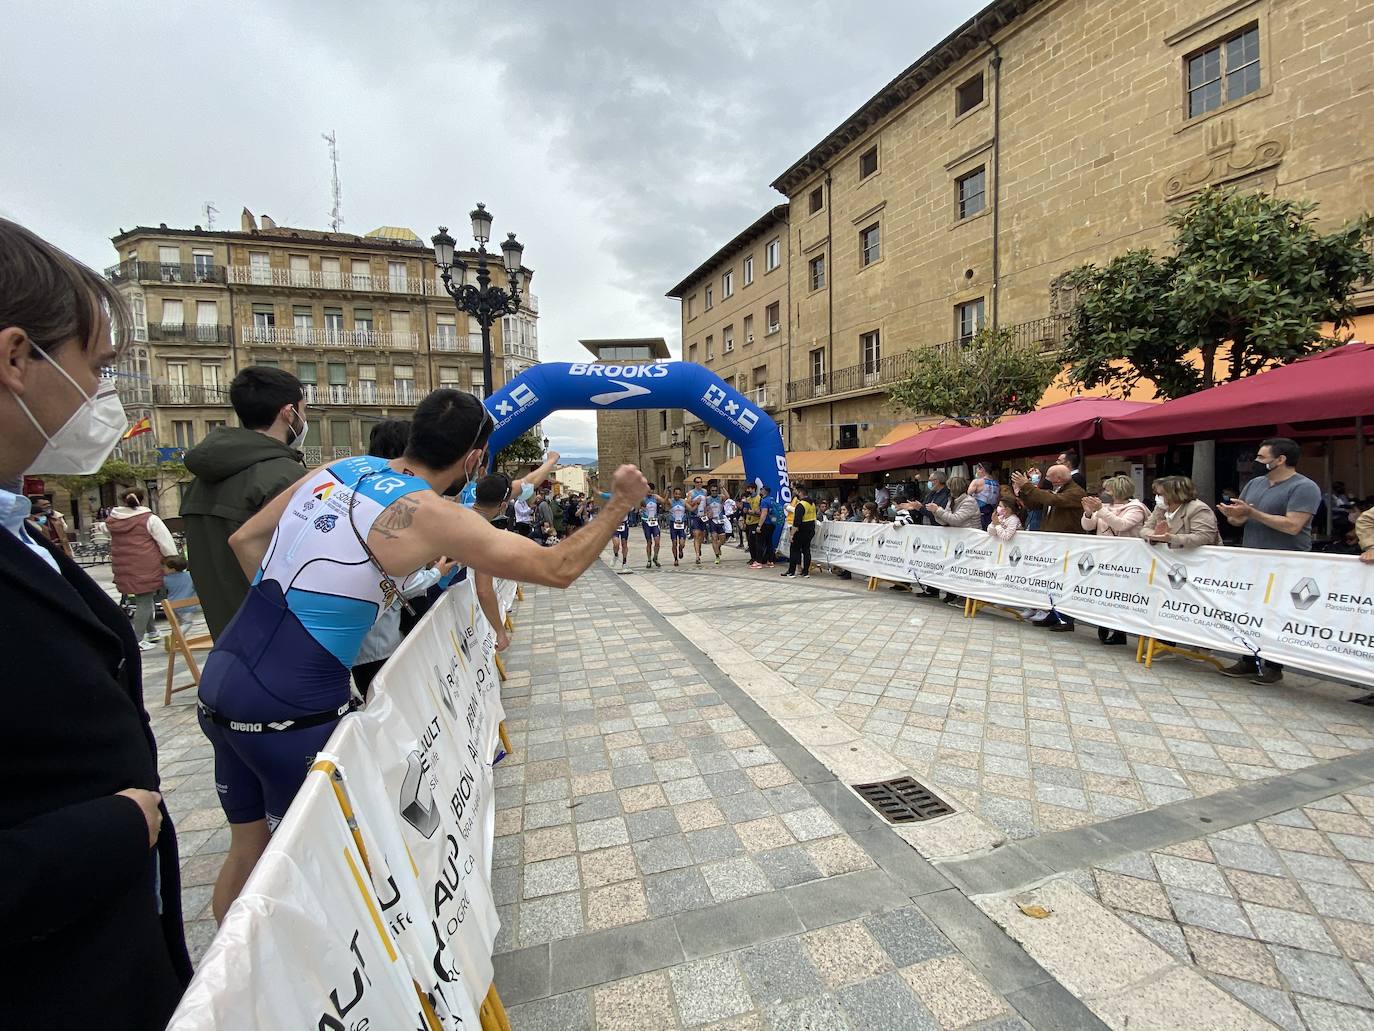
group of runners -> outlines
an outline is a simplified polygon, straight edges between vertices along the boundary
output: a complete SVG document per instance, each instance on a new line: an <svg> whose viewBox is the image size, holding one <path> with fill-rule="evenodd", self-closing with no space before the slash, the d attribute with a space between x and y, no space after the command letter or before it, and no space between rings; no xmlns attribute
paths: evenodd
<svg viewBox="0 0 1374 1031"><path fill-rule="evenodd" d="M702 477L695 477L690 490L674 486L668 496L658 493L652 481L644 499L619 522L612 537L613 565L618 561L622 570L628 570L631 532L636 525L642 530L645 548L645 570L661 568L660 551L665 523L668 531L673 567L687 564L687 544L690 537L694 553L694 564L702 565L705 546L709 546L715 565L721 564L723 548L733 536L739 548L749 546L752 568L763 568L775 564L774 539L784 517L767 486L746 485L739 498L732 497L714 478L703 485Z"/></svg>

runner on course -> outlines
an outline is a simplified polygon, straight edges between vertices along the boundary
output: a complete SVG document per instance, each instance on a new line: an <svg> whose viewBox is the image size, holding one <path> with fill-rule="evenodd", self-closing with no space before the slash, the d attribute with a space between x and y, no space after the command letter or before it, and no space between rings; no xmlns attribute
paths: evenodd
<svg viewBox="0 0 1374 1031"><path fill-rule="evenodd" d="M673 556L673 566L680 566L680 561L685 559L685 548L688 530L688 522L689 516L686 501L682 487L675 487L669 507L670 529L670 544Z"/></svg>
<svg viewBox="0 0 1374 1031"><path fill-rule="evenodd" d="M707 532L706 518L707 514L706 507L707 492L702 488L702 480L700 476L693 478L693 486L687 497L687 506L691 514L690 521L690 526L696 557L696 564L701 564L702 552L702 544Z"/></svg>
<svg viewBox="0 0 1374 1031"><path fill-rule="evenodd" d="M628 544L630 517L628 511L621 518L614 531L611 539L613 551L613 557L612 566L614 567L616 557L621 560L622 569L628 564Z"/></svg>
<svg viewBox="0 0 1374 1031"><path fill-rule="evenodd" d="M595 561L619 520L644 496L648 485L639 470L626 464L616 471L604 518L556 546L544 549L520 535L496 529L478 514L441 496L443 491L473 479L483 468L494 420L477 398L451 388L433 391L416 407L407 448L401 458L352 457L315 469L260 510L230 537L230 544L252 582L244 602L206 660L198 691L198 719L215 752L215 783L230 826L230 848L214 890L212 909L220 920L241 889L305 777L314 756L350 706L349 673L365 635L406 577L444 555L481 573L531 583L566 588Z"/></svg>
<svg viewBox="0 0 1374 1031"><path fill-rule="evenodd" d="M660 510L665 507L663 498L654 491L654 484L649 482L649 493L640 504L639 511L640 522L643 529L646 549L646 570L660 566L658 557L661 544Z"/></svg>
<svg viewBox="0 0 1374 1031"><path fill-rule="evenodd" d="M759 495L758 558L760 567L772 568L775 563L774 543L776 528L779 524L777 503L771 496L770 488L765 485L760 488Z"/></svg>
<svg viewBox="0 0 1374 1031"><path fill-rule="evenodd" d="M723 502L720 496L718 487L713 480L706 501L706 508L711 547L714 553L716 566L721 564L722 544L730 532L730 524L725 515Z"/></svg>

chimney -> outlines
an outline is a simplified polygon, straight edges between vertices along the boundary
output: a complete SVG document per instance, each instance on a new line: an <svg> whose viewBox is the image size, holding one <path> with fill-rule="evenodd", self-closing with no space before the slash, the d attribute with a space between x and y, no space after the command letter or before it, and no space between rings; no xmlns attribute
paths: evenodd
<svg viewBox="0 0 1374 1031"><path fill-rule="evenodd" d="M275 230L277 226L273 219L265 213L264 215L260 216L260 225L263 230Z"/></svg>
<svg viewBox="0 0 1374 1031"><path fill-rule="evenodd" d="M241 232L250 232L257 229L257 223L251 211L244 206L241 215Z"/></svg>

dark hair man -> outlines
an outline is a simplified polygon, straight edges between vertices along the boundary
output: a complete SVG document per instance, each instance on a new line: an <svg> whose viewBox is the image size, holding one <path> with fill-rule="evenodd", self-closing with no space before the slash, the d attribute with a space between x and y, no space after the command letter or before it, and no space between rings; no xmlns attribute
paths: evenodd
<svg viewBox="0 0 1374 1031"><path fill-rule="evenodd" d="M600 554L617 522L643 497L647 483L636 467L623 465L614 473L608 515L554 547L540 548L532 540L494 528L483 516L441 496L451 485L465 486L484 466L494 421L480 401L465 392L442 388L425 397L415 409L405 454L392 460L369 456L341 459L311 473L276 498L235 533L230 542L245 572L255 578L240 610L207 659L199 690L199 724L214 746L216 783L231 829L230 851L215 887L213 910L222 918L269 841L270 826L284 814L317 752L349 707L349 670L372 623L415 571L444 555L478 573L558 587L568 587ZM290 535L291 547L270 547L278 535Z"/></svg>
<svg viewBox="0 0 1374 1031"><path fill-rule="evenodd" d="M1240 497L1216 507L1232 526L1244 527L1241 547L1271 550L1312 551L1310 524L1322 501L1321 491L1316 483L1295 470L1302 451L1296 441L1288 438L1268 438L1257 449L1255 463L1264 468L1264 474L1253 478L1242 489ZM1282 680L1282 665L1263 659L1262 671L1254 654L1242 656L1237 662L1221 671L1226 676L1249 678L1252 683L1271 684Z"/></svg>
<svg viewBox="0 0 1374 1031"><path fill-rule="evenodd" d="M217 640L235 614L248 591L248 581L228 544L230 536L260 509L301 476L303 468L300 446L307 432L301 383L291 374L277 368L250 366L237 374L230 385L230 399L243 426L217 428L186 455L185 465L195 478L186 488L180 512L184 521L190 570L211 635Z"/></svg>

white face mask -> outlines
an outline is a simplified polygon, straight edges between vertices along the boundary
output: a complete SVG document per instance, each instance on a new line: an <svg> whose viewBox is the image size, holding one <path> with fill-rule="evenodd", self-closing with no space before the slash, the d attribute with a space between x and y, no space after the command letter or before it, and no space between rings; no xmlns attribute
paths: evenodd
<svg viewBox="0 0 1374 1031"><path fill-rule="evenodd" d="M1161 495L1156 494L1154 497L1156 507L1165 507L1165 498Z"/></svg>
<svg viewBox="0 0 1374 1031"><path fill-rule="evenodd" d="M26 470L29 474L86 475L97 473L128 427L128 420L113 381L101 379L93 396L86 395L69 373L39 347L35 351L67 380L82 398L82 402L59 429L51 435L44 430L20 397L15 398L31 423L45 439L45 445Z"/></svg>
<svg viewBox="0 0 1374 1031"><path fill-rule="evenodd" d="M293 449L299 449L308 435L309 429L308 421L305 418L299 411L293 408L293 414L300 418L300 427L298 430L293 427L291 430L291 438L287 445Z"/></svg>

